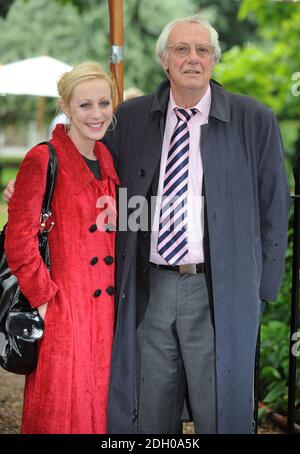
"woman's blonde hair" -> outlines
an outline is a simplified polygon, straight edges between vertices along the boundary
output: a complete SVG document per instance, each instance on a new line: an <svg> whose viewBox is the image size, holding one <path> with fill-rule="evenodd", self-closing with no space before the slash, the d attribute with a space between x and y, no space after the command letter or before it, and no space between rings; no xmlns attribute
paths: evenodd
<svg viewBox="0 0 300 454"><path fill-rule="evenodd" d="M63 74L59 79L57 85L58 93L62 101L67 105L69 105L72 95L74 89L79 83L90 80L95 79L106 80L110 86L111 92L112 97L113 95L113 82L109 75L107 74L99 63L95 61L86 61L88 62L83 62L76 66L70 71Z"/></svg>

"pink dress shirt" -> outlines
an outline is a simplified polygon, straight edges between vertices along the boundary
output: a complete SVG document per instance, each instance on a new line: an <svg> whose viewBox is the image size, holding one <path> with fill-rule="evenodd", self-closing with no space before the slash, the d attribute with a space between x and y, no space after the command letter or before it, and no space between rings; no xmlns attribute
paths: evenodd
<svg viewBox="0 0 300 454"><path fill-rule="evenodd" d="M188 233L188 253L184 258L180 260L179 264L196 264L204 262L203 243L204 224L203 219L204 207L202 193L203 170L202 163L200 146L201 130L201 125L208 123L209 112L211 103L211 90L209 86L205 94L199 102L190 108L195 108L199 111L188 121L188 126L190 134L190 155L189 160L188 193L187 225ZM160 168L160 173L154 218L152 226L150 260L152 263L168 265L167 263L157 252L158 229L165 170L170 141L173 132L177 123L177 119L174 108L182 106L176 106L176 104L171 91L167 114Z"/></svg>

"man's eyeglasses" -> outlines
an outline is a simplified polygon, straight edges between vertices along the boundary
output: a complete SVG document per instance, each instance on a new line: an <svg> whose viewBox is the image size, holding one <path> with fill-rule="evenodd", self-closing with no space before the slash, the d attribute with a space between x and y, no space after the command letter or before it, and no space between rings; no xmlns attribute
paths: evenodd
<svg viewBox="0 0 300 454"><path fill-rule="evenodd" d="M180 57L185 57L189 55L191 51L191 47L189 45L183 44L179 44L177 45L171 46L167 46L167 48L170 48L175 56ZM214 47L210 45L197 44L195 47L196 52L198 57L205 58L207 58L212 55L214 51Z"/></svg>

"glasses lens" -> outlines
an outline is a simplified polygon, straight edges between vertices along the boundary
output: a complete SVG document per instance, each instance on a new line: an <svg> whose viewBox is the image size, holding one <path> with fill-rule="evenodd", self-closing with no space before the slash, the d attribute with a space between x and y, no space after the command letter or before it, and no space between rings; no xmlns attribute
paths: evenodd
<svg viewBox="0 0 300 454"><path fill-rule="evenodd" d="M173 48L174 50L175 55L180 56L186 56L188 55L190 51L190 47L185 45L178 45Z"/></svg>
<svg viewBox="0 0 300 454"><path fill-rule="evenodd" d="M196 45L196 52L199 57L208 57L211 53L211 48L207 46L202 45L198 45L197 47Z"/></svg>
<svg viewBox="0 0 300 454"><path fill-rule="evenodd" d="M212 46L199 44L195 47L198 57L206 58L210 56L212 53L213 48ZM184 57L190 54L191 49L190 46L186 45L175 45L174 47L170 46L172 49L174 54L179 57Z"/></svg>

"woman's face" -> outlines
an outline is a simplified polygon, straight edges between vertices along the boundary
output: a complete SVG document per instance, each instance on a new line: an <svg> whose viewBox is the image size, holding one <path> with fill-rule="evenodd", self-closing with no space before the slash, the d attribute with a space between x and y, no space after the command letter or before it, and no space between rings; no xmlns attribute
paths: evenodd
<svg viewBox="0 0 300 454"><path fill-rule="evenodd" d="M74 88L69 105L63 105L64 112L69 116L71 124L69 131L69 135L73 142L78 146L82 145L87 141L97 141L102 139L112 120L113 110L112 104L111 89L107 81L102 79L94 79L80 83Z"/></svg>

